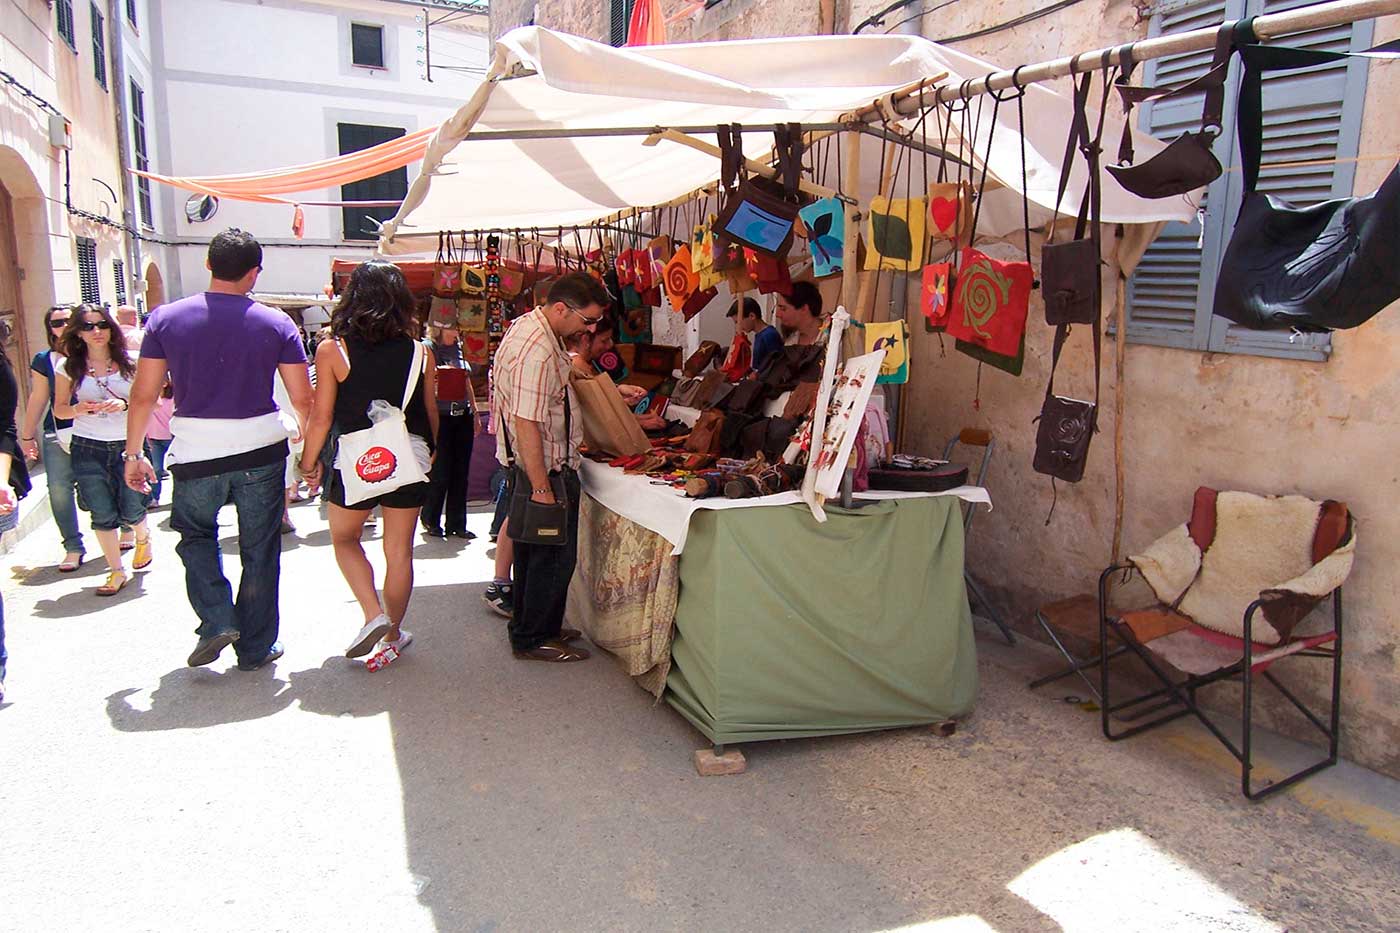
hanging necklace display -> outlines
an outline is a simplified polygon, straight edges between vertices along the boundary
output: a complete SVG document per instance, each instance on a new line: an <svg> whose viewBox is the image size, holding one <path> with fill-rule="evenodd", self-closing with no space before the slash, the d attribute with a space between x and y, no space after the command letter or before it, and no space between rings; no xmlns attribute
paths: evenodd
<svg viewBox="0 0 1400 933"><path fill-rule="evenodd" d="M1094 402L1054 395L1055 375L1064 345L1071 331L1069 323L1056 326L1050 374L1040 415L1032 464L1035 471L1052 477L1052 494L1054 478L1076 483L1082 479L1093 434L1097 428L1101 371L1101 332L1099 315L1095 313L1090 324L1093 341L1094 371ZM1088 122L1087 103L1094 73L1086 73L1077 86L1074 98L1075 112L1071 132L1071 152L1076 145L1084 156L1088 171L1088 211L1096 233L1099 225L1101 189L1100 166L1100 147L1111 80L1109 70L1104 70L1103 76L1105 87L1096 131L1091 138ZM1046 521L1048 525L1054 509L1054 499Z"/></svg>

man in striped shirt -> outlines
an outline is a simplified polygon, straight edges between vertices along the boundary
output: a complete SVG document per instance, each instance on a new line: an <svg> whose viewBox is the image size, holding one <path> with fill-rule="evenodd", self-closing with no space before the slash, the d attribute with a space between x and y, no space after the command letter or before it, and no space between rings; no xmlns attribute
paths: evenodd
<svg viewBox="0 0 1400 933"><path fill-rule="evenodd" d="M612 305L609 295L599 282L584 273L570 273L553 282L544 303L512 324L500 343L493 366L494 393L492 407L497 425L497 460L510 467L514 463L513 482L529 482L532 500L546 505L556 502L551 477L561 478L567 497L568 533L562 546L515 543L513 609L509 632L515 658L566 663L586 659L590 653L568 643L580 633L563 628L567 592L576 562L579 485L577 473L582 432L569 387L570 359L562 341L600 322ZM507 535L516 530L507 525Z"/></svg>

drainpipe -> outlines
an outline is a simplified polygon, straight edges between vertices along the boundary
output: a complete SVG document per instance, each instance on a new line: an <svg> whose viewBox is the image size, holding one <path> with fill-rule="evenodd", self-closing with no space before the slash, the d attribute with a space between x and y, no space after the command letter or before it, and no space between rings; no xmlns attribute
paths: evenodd
<svg viewBox="0 0 1400 933"><path fill-rule="evenodd" d="M109 0L108 6L109 46L112 51L113 95L116 129L120 182L123 204L122 217L126 228L125 235L127 263L126 277L129 304L140 307L136 288L143 280L141 242L133 232L139 229L139 220L134 193L133 179L128 169L132 166L129 153L126 96L128 89L124 49L124 14L121 0Z"/></svg>

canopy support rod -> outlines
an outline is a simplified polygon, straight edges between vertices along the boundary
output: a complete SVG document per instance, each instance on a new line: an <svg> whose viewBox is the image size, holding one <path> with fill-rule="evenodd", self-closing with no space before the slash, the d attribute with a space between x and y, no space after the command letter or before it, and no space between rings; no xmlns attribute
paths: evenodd
<svg viewBox="0 0 1400 933"><path fill-rule="evenodd" d="M722 151L719 147L673 129L668 129L648 136L644 141L644 146L654 146L663 140L671 141L717 158L722 158ZM841 197L836 190L802 179L799 183L799 190L814 197L821 198ZM746 157L744 163L749 172L771 179L776 179L779 174L777 170L763 163Z"/></svg>
<svg viewBox="0 0 1400 933"><path fill-rule="evenodd" d="M944 85L928 91L928 95L944 102L1011 88L1016 83L1023 85L1042 82L1124 62L1124 53L1127 49L1133 63L1189 52L1208 50L1214 47L1218 26L1148 39L1126 45L1080 53L1073 56L1021 67L1014 82L1015 71L1000 71L953 86ZM1253 32L1261 41L1400 12L1400 0L1335 0L1330 2L1257 17L1253 21ZM919 100L912 98L892 104L897 112L907 115L919 110Z"/></svg>

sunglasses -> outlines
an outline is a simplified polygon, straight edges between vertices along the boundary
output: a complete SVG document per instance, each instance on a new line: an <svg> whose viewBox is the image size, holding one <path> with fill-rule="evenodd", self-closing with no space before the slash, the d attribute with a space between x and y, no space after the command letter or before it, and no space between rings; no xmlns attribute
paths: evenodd
<svg viewBox="0 0 1400 933"><path fill-rule="evenodd" d="M566 308L577 316L588 326L592 326L598 324L603 320L605 315L600 315L596 317L589 317L585 315L578 309L565 303Z"/></svg>
<svg viewBox="0 0 1400 933"><path fill-rule="evenodd" d="M57 318L51 319L49 326L54 329L60 329L66 326L71 318L65 317L63 318Z"/></svg>
<svg viewBox="0 0 1400 933"><path fill-rule="evenodd" d="M111 326L107 320L100 320L98 321L84 321L77 328L82 331L109 330Z"/></svg>

